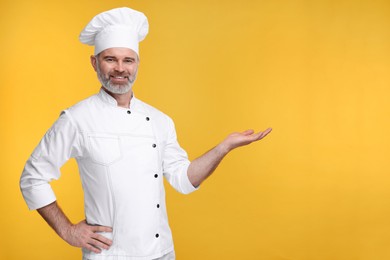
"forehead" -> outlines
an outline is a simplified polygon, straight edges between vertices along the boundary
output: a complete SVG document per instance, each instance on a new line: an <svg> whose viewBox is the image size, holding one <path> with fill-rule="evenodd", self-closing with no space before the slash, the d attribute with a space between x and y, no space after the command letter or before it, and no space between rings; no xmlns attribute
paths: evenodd
<svg viewBox="0 0 390 260"><path fill-rule="evenodd" d="M104 58L102 57L110 56L115 57L119 59L124 58L132 58L136 59L137 57L137 53L132 50L128 48L116 47L114 48L110 48L103 51L98 56Z"/></svg>

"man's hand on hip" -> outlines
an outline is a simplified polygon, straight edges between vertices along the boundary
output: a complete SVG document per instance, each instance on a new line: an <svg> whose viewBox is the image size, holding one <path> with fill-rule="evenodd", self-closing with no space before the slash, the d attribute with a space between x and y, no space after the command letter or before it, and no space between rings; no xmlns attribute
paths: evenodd
<svg viewBox="0 0 390 260"><path fill-rule="evenodd" d="M96 232L113 232L111 227L102 226L90 225L84 220L76 224L72 224L59 206L56 201L52 203L41 208L37 209L38 212L55 231L59 236L72 246L81 247L96 253L100 253L102 248L107 249L112 245L112 241Z"/></svg>
<svg viewBox="0 0 390 260"><path fill-rule="evenodd" d="M112 240L111 240L96 232L112 232L112 228L104 226L99 226L91 225L87 224L85 219L77 224L71 225L67 231L64 236L64 240L73 246L81 247L96 253L100 253L102 248L107 250L112 244Z"/></svg>

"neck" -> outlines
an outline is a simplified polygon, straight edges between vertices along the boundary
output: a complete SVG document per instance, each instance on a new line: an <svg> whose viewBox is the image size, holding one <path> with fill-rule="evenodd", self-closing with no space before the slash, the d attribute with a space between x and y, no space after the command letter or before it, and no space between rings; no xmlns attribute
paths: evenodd
<svg viewBox="0 0 390 260"><path fill-rule="evenodd" d="M119 107L128 108L129 108L131 99L133 96L133 92L130 90L129 92L122 94L118 94L112 93L107 90L104 88L102 89L116 100Z"/></svg>

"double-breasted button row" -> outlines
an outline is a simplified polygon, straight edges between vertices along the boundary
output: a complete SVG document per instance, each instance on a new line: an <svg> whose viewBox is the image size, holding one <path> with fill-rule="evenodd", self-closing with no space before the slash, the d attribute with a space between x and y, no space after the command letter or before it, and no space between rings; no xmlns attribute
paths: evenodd
<svg viewBox="0 0 390 260"><path fill-rule="evenodd" d="M146 121L150 121L150 117L146 117L146 119L145 117ZM131 111L129 110L127 110L127 114L131 114Z"/></svg>
<svg viewBox="0 0 390 260"><path fill-rule="evenodd" d="M159 236L159 234L157 232L155 236L157 239ZM157 204L156 207L159 208L160 208L160 204ZM157 174L156 173L156 175L157 175Z"/></svg>
<svg viewBox="0 0 390 260"><path fill-rule="evenodd" d="M154 143L153 145L152 143L152 147L155 148L158 146ZM156 238L159 238L159 234L157 232L155 235ZM147 120L145 121L150 121L150 118L148 117L144 118ZM158 174L154 174L154 178L158 178ZM160 204L156 204L156 207L159 208L160 208ZM131 111L129 110L126 112L129 114L131 114Z"/></svg>

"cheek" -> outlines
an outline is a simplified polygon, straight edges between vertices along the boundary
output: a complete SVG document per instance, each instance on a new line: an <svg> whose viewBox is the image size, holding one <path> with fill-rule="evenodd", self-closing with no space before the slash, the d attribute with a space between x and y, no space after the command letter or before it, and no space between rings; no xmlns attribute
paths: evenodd
<svg viewBox="0 0 390 260"><path fill-rule="evenodd" d="M129 71L131 72L131 75L135 75L137 73L138 67L137 65L133 66L132 66Z"/></svg>
<svg viewBox="0 0 390 260"><path fill-rule="evenodd" d="M109 74L112 70L109 66L101 66L100 69L101 73L105 74Z"/></svg>

